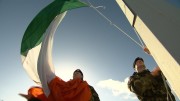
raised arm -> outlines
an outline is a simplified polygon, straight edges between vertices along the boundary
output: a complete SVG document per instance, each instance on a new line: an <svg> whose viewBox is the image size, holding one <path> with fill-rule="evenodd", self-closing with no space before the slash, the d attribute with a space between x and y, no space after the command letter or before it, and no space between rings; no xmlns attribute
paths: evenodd
<svg viewBox="0 0 180 101"><path fill-rule="evenodd" d="M150 73L154 76L159 76L161 73L161 71L159 67L157 67Z"/></svg>

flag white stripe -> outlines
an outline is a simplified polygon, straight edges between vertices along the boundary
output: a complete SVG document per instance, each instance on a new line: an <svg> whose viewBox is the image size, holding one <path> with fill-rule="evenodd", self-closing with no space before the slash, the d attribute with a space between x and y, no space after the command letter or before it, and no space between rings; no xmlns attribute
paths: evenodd
<svg viewBox="0 0 180 101"><path fill-rule="evenodd" d="M53 37L58 26L60 22L61 22L65 15L67 11L63 13L62 13L56 17L55 18L51 23L47 30L46 31L44 35L45 35L42 41L41 49L39 54L38 63L38 74L43 88L44 92L46 95L47 96L48 96L50 92L48 86L48 84L55 76L54 66L52 60L52 51L53 41Z"/></svg>
<svg viewBox="0 0 180 101"><path fill-rule="evenodd" d="M23 65L24 68L26 72L27 72L31 79L37 83L38 81L40 84L40 80L37 72L37 62L39 54L40 48L41 48L41 44L39 44L39 45L35 47L28 51L28 53L26 57L25 58L22 54L21 57Z"/></svg>

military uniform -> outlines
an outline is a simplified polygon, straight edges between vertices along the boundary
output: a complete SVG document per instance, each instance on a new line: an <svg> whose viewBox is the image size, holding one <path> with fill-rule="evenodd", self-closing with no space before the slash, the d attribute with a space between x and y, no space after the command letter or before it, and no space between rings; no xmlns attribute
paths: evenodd
<svg viewBox="0 0 180 101"><path fill-rule="evenodd" d="M92 97L91 95L91 100L89 101L100 101L99 97L97 93L93 87L89 85L89 87L91 91Z"/></svg>
<svg viewBox="0 0 180 101"><path fill-rule="evenodd" d="M140 101L175 101L175 97L174 96L171 92L170 88L169 87L167 88L169 93L171 93L167 95L167 91L165 86L161 75L156 77L152 76L149 70L145 70L139 73L135 72L134 73L130 78L128 84L128 88L129 88L131 92L135 93Z"/></svg>

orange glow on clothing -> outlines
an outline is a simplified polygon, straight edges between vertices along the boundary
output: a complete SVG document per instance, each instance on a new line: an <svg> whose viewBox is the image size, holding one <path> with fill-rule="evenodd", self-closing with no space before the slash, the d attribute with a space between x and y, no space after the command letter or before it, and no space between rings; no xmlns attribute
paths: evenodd
<svg viewBox="0 0 180 101"><path fill-rule="evenodd" d="M45 96L42 88L38 87L33 87L28 90L28 94L29 96L37 98L41 100L42 101L48 101L47 97Z"/></svg>
<svg viewBox="0 0 180 101"><path fill-rule="evenodd" d="M58 77L56 77L48 84L49 86L50 92L50 96L49 94L48 98L45 96L43 91L42 88L38 87L33 87L29 89L28 94L28 95L32 95L32 96L41 100L42 101L90 101L91 97L91 92L87 82L80 79L71 80L67 82L64 81Z"/></svg>
<svg viewBox="0 0 180 101"><path fill-rule="evenodd" d="M90 101L91 96L91 92L87 82L85 81L83 81L79 79L71 80L67 82L66 82L61 79L57 77L55 78L51 81L49 85L50 91L51 92L48 98L53 99L53 101Z"/></svg>

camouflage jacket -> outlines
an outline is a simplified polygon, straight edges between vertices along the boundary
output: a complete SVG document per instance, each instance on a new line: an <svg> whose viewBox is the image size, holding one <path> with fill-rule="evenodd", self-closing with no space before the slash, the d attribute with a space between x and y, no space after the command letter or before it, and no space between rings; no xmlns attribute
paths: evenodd
<svg viewBox="0 0 180 101"><path fill-rule="evenodd" d="M161 75L157 77L152 76L149 70L144 70L144 71L140 73L134 72L134 74L129 78L128 87L129 88L131 92L135 93L140 101L175 101L174 95L171 92L170 88L168 86L168 92L170 93L167 98L167 91L165 86Z"/></svg>
<svg viewBox="0 0 180 101"><path fill-rule="evenodd" d="M99 97L97 93L93 87L89 85L89 87L91 91L92 94L91 99L90 101L100 101Z"/></svg>

